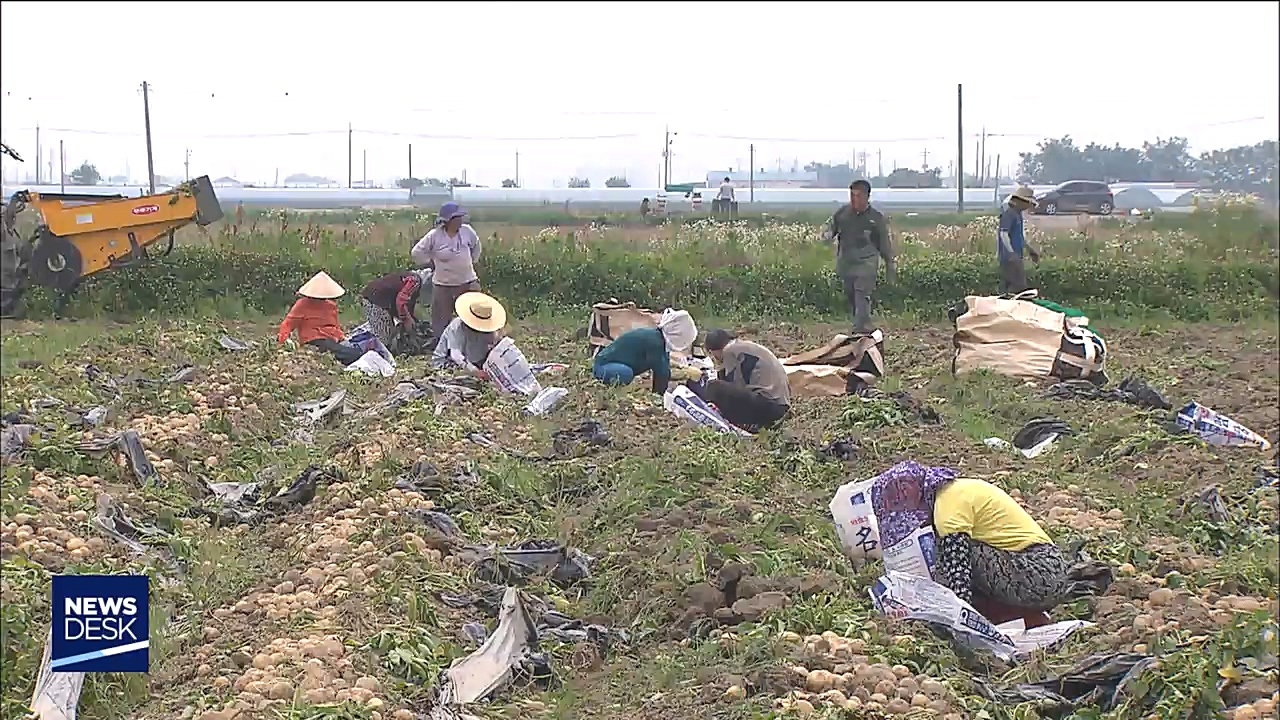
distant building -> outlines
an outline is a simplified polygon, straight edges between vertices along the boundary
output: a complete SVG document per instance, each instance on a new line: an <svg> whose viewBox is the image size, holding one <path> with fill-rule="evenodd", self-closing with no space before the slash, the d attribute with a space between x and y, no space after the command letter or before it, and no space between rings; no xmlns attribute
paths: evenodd
<svg viewBox="0 0 1280 720"><path fill-rule="evenodd" d="M750 184L757 188L803 188L811 186L818 181L818 173L805 171L767 171L762 169L754 173L754 177L748 171L709 171L706 175L707 187L718 187L727 175L736 188L747 188Z"/></svg>
<svg viewBox="0 0 1280 720"><path fill-rule="evenodd" d="M244 187L243 183L233 178L226 176L224 176L212 181L212 185L215 187Z"/></svg>

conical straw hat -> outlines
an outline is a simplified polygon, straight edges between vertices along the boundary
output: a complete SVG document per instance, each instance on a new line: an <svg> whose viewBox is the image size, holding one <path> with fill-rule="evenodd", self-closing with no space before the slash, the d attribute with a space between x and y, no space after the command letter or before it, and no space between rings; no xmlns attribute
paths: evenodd
<svg viewBox="0 0 1280 720"><path fill-rule="evenodd" d="M320 271L297 290L297 294L305 297L317 299L335 299L345 294L345 290L324 271Z"/></svg>

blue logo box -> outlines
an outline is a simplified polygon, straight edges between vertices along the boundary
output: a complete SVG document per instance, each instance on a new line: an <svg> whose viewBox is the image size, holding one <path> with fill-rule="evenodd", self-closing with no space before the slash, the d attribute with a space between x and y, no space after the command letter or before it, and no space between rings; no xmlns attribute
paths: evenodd
<svg viewBox="0 0 1280 720"><path fill-rule="evenodd" d="M51 669L55 672L149 672L149 578L144 575L57 575L52 577L52 628Z"/></svg>

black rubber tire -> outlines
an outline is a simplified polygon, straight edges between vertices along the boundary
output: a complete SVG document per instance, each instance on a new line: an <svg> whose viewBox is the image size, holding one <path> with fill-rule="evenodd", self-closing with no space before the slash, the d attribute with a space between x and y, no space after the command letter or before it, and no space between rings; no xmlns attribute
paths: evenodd
<svg viewBox="0 0 1280 720"><path fill-rule="evenodd" d="M39 235L28 269L30 279L35 284L65 293L75 288L82 277L83 259L77 247L70 241L43 230Z"/></svg>
<svg viewBox="0 0 1280 720"><path fill-rule="evenodd" d="M1111 215L1114 210L1113 204L1105 201L1099 204L1098 210L1098 214L1103 216L1107 216Z"/></svg>

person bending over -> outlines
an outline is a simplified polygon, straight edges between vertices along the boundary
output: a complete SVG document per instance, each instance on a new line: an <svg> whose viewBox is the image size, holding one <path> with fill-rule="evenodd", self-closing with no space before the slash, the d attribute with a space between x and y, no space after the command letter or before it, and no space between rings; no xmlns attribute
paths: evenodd
<svg viewBox="0 0 1280 720"><path fill-rule="evenodd" d="M436 346L432 356L432 365L437 368L458 367L477 377L484 377L483 366L490 352L499 341L507 319L505 308L495 299L481 292L468 292L459 296L455 302L456 317L447 325Z"/></svg>
<svg viewBox="0 0 1280 720"><path fill-rule="evenodd" d="M721 329L708 332L704 347L721 367L718 378L707 383L705 387L689 384L690 389L708 402L715 405L725 420L749 432L753 432L772 427L782 420L789 410L790 394L789 381L783 365L768 348L753 342L739 339L731 332Z"/></svg>
<svg viewBox="0 0 1280 720"><path fill-rule="evenodd" d="M887 548L907 537L912 531L931 523L938 538L937 554L933 571L934 579L995 622L1000 612L1022 614L1030 627L1048 622L1043 613L1070 599L1075 584L1070 577L1070 562L1035 520L1001 488L980 479L957 478L955 471L945 468L925 468L913 462L904 462L878 477L872 487L872 506L879 522L882 546Z"/></svg>
<svg viewBox="0 0 1280 720"><path fill-rule="evenodd" d="M297 290L299 298L293 305L279 327L278 343L283 344L289 336L296 331L301 343L330 354L345 365L355 362L364 354L360 349L343 343L345 334L340 324L336 299L345 294L345 290L324 271L320 271Z"/></svg>
<svg viewBox="0 0 1280 720"><path fill-rule="evenodd" d="M687 351L697 336L696 325L688 312L669 310L664 312L656 328L637 328L624 333L598 352L593 362L593 375L597 380L610 385L628 385L639 375L645 372L652 372L652 391L659 394L665 393L671 380L672 371L669 354L672 350Z"/></svg>
<svg viewBox="0 0 1280 720"><path fill-rule="evenodd" d="M365 287L361 294L364 315L370 331L390 350L393 346L397 334L396 319L400 321L400 332L413 332L418 321L414 312L424 287L429 287L432 275L430 268L421 270L390 273L372 281Z"/></svg>

